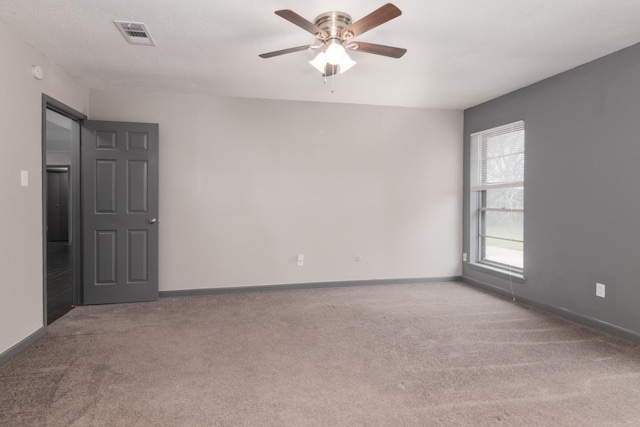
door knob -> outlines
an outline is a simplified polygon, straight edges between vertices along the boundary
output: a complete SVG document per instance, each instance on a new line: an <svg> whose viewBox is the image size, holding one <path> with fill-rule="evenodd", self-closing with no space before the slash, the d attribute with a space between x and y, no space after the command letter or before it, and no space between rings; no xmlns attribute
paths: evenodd
<svg viewBox="0 0 640 427"><path fill-rule="evenodd" d="M154 224L158 222L157 218L150 218L149 221L150 224Z"/></svg>

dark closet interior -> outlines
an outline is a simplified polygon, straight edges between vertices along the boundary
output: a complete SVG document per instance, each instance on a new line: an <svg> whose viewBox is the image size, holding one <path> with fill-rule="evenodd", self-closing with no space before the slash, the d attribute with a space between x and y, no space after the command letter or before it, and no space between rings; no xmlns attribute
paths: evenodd
<svg viewBox="0 0 640 427"><path fill-rule="evenodd" d="M70 194L69 167L63 167L47 168L47 325L71 310L73 306L73 288L70 230Z"/></svg>

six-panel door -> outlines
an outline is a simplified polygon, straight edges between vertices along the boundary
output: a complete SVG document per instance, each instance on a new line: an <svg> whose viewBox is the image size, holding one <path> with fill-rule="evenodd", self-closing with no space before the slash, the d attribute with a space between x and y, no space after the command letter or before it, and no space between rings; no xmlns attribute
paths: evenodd
<svg viewBox="0 0 640 427"><path fill-rule="evenodd" d="M158 124L93 121L84 121L81 150L82 163L83 247L83 300L85 304L113 303L156 300L158 296L158 161Z"/></svg>

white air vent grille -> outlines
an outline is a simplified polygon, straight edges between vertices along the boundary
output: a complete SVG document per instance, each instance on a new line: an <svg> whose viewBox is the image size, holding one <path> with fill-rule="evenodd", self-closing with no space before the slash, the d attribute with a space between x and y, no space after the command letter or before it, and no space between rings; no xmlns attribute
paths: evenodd
<svg viewBox="0 0 640 427"><path fill-rule="evenodd" d="M113 21L122 34L129 43L134 45L155 46L155 43L144 23L123 21Z"/></svg>

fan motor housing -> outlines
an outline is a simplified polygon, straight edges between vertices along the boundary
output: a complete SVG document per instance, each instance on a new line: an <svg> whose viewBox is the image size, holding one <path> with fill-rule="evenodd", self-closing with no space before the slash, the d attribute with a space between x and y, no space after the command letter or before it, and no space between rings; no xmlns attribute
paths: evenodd
<svg viewBox="0 0 640 427"><path fill-rule="evenodd" d="M320 15L315 19L314 23L316 26L329 34L329 38L333 38L340 37L341 32L352 23L352 19L350 15L346 13L337 11L330 12L327 12Z"/></svg>

